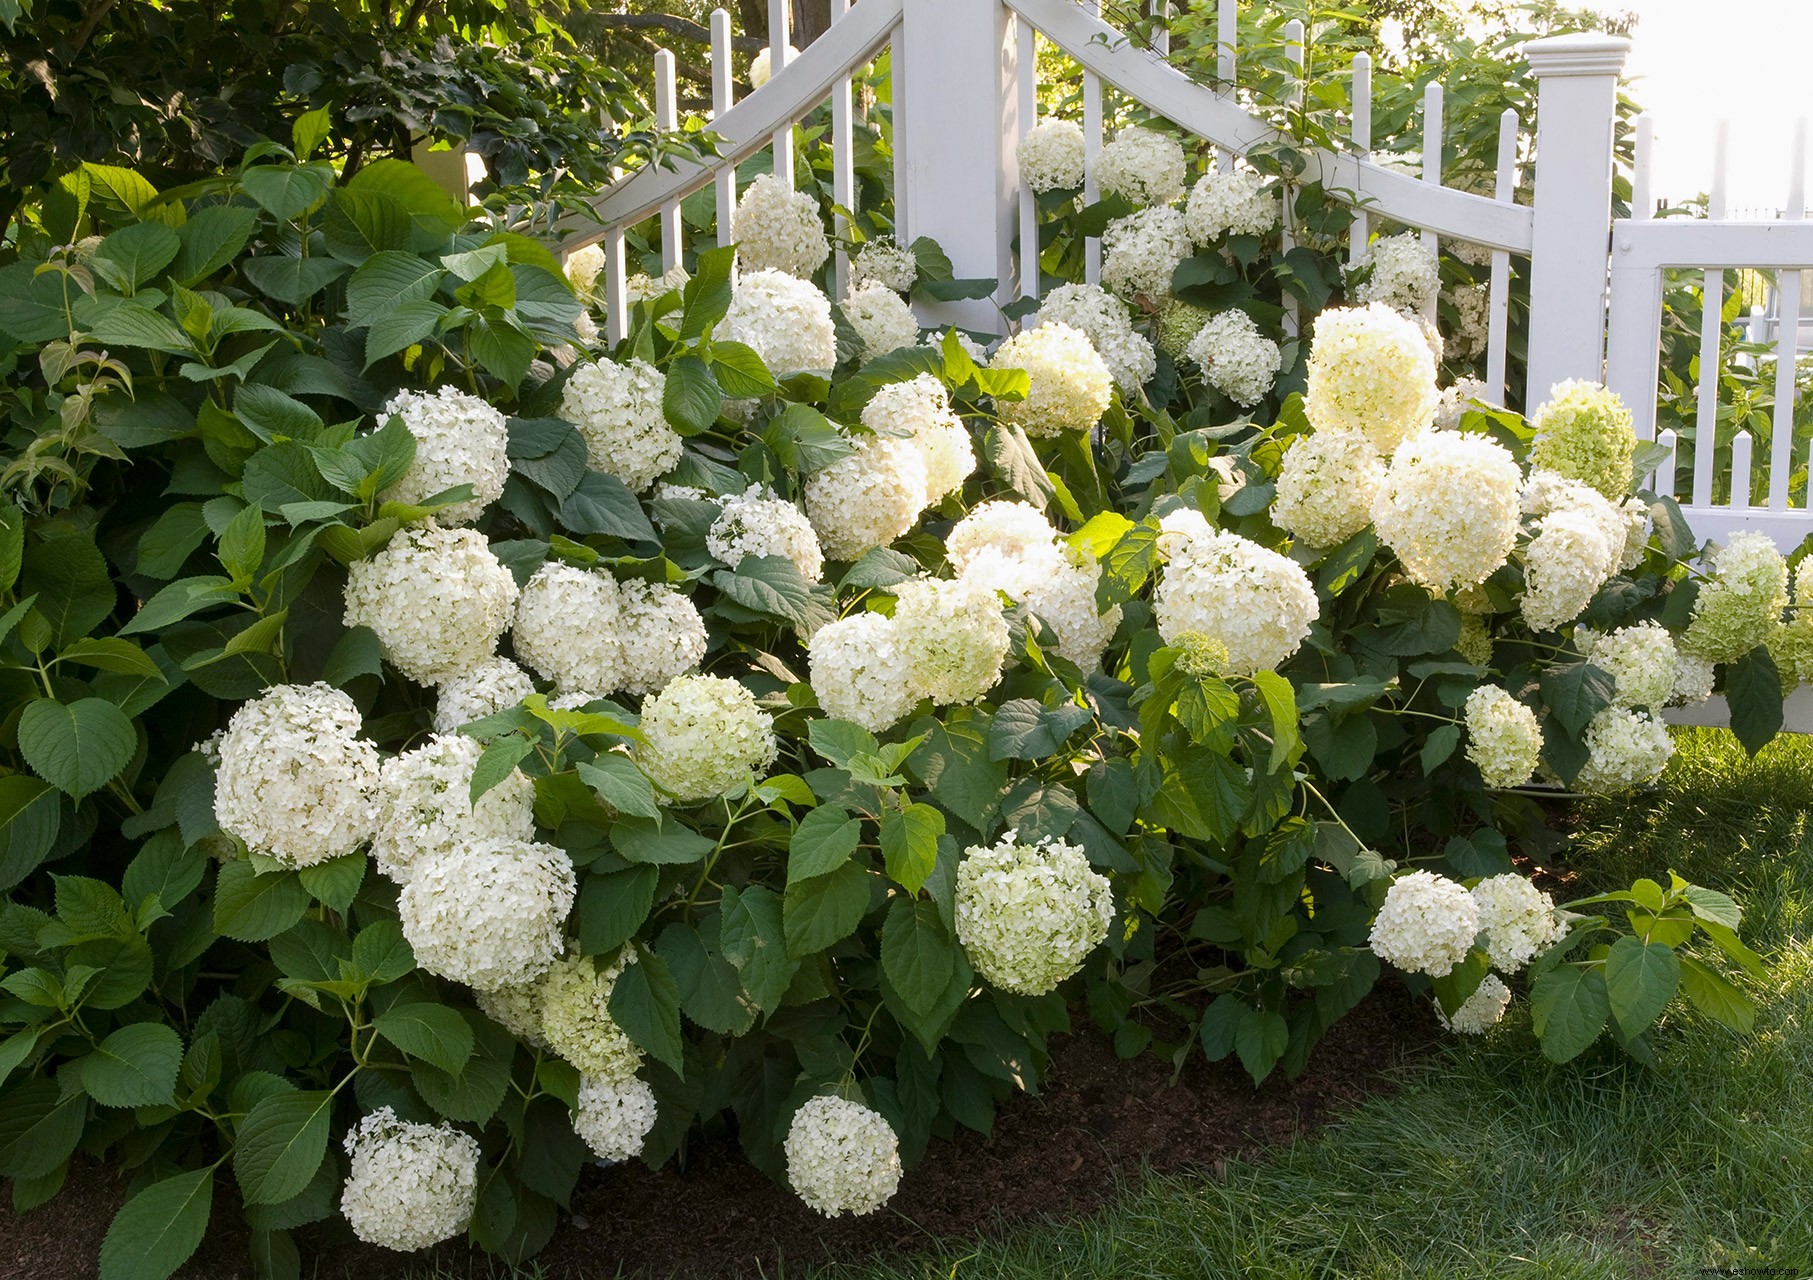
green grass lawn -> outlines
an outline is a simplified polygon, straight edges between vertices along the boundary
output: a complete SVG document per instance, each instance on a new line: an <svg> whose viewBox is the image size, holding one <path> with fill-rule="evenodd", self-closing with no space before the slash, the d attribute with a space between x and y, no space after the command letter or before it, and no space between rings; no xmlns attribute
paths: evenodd
<svg viewBox="0 0 1813 1280"><path fill-rule="evenodd" d="M1660 1065L1642 1068L1605 1043L1561 1068L1540 1057L1521 1001L1491 1036L1445 1045L1398 1093L1365 1104L1322 1135L1266 1157L1228 1164L1223 1175L1156 1178L1129 1187L1113 1208L1078 1222L1021 1225L983 1244L958 1244L907 1261L814 1271L821 1280L1058 1277L1351 1277L1444 1280L1478 1277L1670 1277L1747 1267L1749 1275L1813 1276L1813 738L1783 739L1750 761L1727 733L1691 729L1658 794L1594 803L1570 860L1591 882L1582 894L1668 871L1736 895L1746 909L1745 939L1768 959L1771 973L1755 1035L1743 1040L1679 1007L1655 1036Z"/></svg>

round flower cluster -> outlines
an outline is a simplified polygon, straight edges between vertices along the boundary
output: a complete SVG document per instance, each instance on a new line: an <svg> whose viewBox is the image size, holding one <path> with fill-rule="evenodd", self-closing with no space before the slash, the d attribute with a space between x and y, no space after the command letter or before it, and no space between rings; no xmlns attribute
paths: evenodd
<svg viewBox="0 0 1813 1280"><path fill-rule="evenodd" d="M1677 649L1674 686L1667 706L1691 706L1704 702L1712 696L1715 677L1715 663L1681 652Z"/></svg>
<svg viewBox="0 0 1813 1280"><path fill-rule="evenodd" d="M1451 1017L1436 1003L1437 1017L1445 1029L1462 1034L1475 1035L1483 1034L1502 1019L1512 997L1510 989L1497 975L1488 973L1475 990L1456 1010Z"/></svg>
<svg viewBox="0 0 1813 1280"><path fill-rule="evenodd" d="M1198 180L1191 189L1184 211L1188 232L1197 245L1207 247L1227 235L1265 235L1280 221L1281 201L1269 188L1263 176L1249 169L1227 172L1211 171Z"/></svg>
<svg viewBox="0 0 1813 1280"><path fill-rule="evenodd" d="M759 89L772 78L772 46L765 46L752 57L748 74L748 81L752 89ZM789 65L799 56L799 51L788 42L786 49L784 66Z"/></svg>
<svg viewBox="0 0 1813 1280"><path fill-rule="evenodd" d="M1512 872L1485 878L1471 890L1478 912L1478 925L1486 934L1485 946L1491 966L1505 974L1516 974L1564 933L1552 898L1525 878Z"/></svg>
<svg viewBox="0 0 1813 1280"><path fill-rule="evenodd" d="M1385 466L1367 439L1356 431L1333 429L1297 437L1284 456L1276 482L1276 495L1270 515L1275 523L1311 547L1337 547L1371 522L1373 502L1384 480Z"/></svg>
<svg viewBox="0 0 1813 1280"><path fill-rule="evenodd" d="M1677 670L1677 656L1671 634L1657 623L1646 621L1618 629L1596 640L1590 648L1582 650L1593 664L1613 676L1615 684L1614 705L1629 708L1663 708L1673 694Z"/></svg>
<svg viewBox="0 0 1813 1280"><path fill-rule="evenodd" d="M1540 406L1529 420L1534 436L1530 452L1531 468L1553 472L1589 486L1614 503L1622 501L1630 490L1636 439L1630 411L1616 394L1597 384L1581 380L1567 380L1552 387L1549 400Z"/></svg>
<svg viewBox="0 0 1813 1280"><path fill-rule="evenodd" d="M956 576L1003 592L1018 602L1044 577L1055 571L1059 560L1056 531L1042 512L1027 502L995 499L979 504L951 529L945 540L945 554Z"/></svg>
<svg viewBox="0 0 1813 1280"><path fill-rule="evenodd" d="M1156 330L1156 345L1177 361L1185 359L1190 344L1213 314L1208 310L1174 297L1166 299L1159 309Z"/></svg>
<svg viewBox="0 0 1813 1280"><path fill-rule="evenodd" d="M1485 285L1459 285L1447 295L1456 315L1456 323L1447 343L1454 357L1461 360L1474 360L1486 352L1490 336L1489 294Z"/></svg>
<svg viewBox="0 0 1813 1280"><path fill-rule="evenodd" d="M1170 293L1173 271L1193 250L1182 212L1162 205L1142 209L1109 223L1101 239L1103 258L1101 278L1104 287L1131 303L1142 297L1155 301Z"/></svg>
<svg viewBox="0 0 1813 1280"><path fill-rule="evenodd" d="M582 1076L573 1119L575 1131L600 1160L618 1162L637 1157L658 1117L658 1107L652 1087L635 1076L623 1081L612 1081L590 1076Z"/></svg>
<svg viewBox="0 0 1813 1280"><path fill-rule="evenodd" d="M638 272L629 277L625 286L626 306L633 306L638 302L656 299L668 293L683 290L691 277L682 264L676 264L657 277L652 277L646 273Z"/></svg>
<svg viewBox="0 0 1813 1280"><path fill-rule="evenodd" d="M644 738L636 753L650 779L679 802L694 803L725 794L747 778L751 771L766 769L775 758L778 749L770 717L759 709L751 692L734 680L706 675L679 676L642 704L640 728Z"/></svg>
<svg viewBox="0 0 1813 1280"><path fill-rule="evenodd" d="M1108 880L1091 868L1081 847L1048 837L1034 845L1019 844L1016 831L1006 831L994 847L968 847L958 868L955 909L957 936L976 971L998 988L1021 995L1041 996L1078 971L1091 951L1103 941L1114 916L1114 903Z"/></svg>
<svg viewBox="0 0 1813 1280"><path fill-rule="evenodd" d="M1684 652L1715 662L1734 662L1768 641L1781 624L1782 613L1788 604L1786 563L1767 535L1758 533L1740 533L1710 555L1711 581L1703 583L1693 605L1690 620L1681 642Z"/></svg>
<svg viewBox="0 0 1813 1280"><path fill-rule="evenodd" d="M718 340L739 342L753 348L770 372L778 376L809 370L829 370L836 364L836 335L829 299L814 284L779 271L761 270L744 272L736 283L729 308L715 332Z"/></svg>
<svg viewBox="0 0 1813 1280"><path fill-rule="evenodd" d="M797 192L775 175L765 174L754 179L740 197L733 214L732 231L740 271L777 270L799 278L809 278L827 259L831 251L816 201L807 193Z"/></svg>
<svg viewBox="0 0 1813 1280"><path fill-rule="evenodd" d="M1630 528L1627 512L1584 484L1541 470L1533 471L1521 501L1525 510L1536 516L1535 534L1524 551L1526 588L1520 607L1526 623L1536 631L1552 630L1578 617L1606 581L1618 571L1625 554Z"/></svg>
<svg viewBox="0 0 1813 1280"><path fill-rule="evenodd" d="M534 834L534 787L532 781L516 770L473 804L470 798L471 779L484 747L471 737L436 735L423 745L393 757L381 765L376 800L377 820L371 850L380 871L399 884L408 882L415 867L430 858L463 845L489 841L530 841Z"/></svg>
<svg viewBox="0 0 1813 1280"><path fill-rule="evenodd" d="M1587 726L1583 740L1589 754L1573 783L1580 792L1613 794L1626 791L1658 779L1673 751L1673 742L1664 723L1647 712L1608 706L1596 714Z"/></svg>
<svg viewBox="0 0 1813 1280"><path fill-rule="evenodd" d="M892 619L876 612L862 612L831 622L814 632L809 643L810 682L826 715L853 722L876 734L896 724L919 699Z"/></svg>
<svg viewBox="0 0 1813 1280"><path fill-rule="evenodd" d="M1319 608L1313 587L1301 566L1291 559L1236 534L1211 528L1200 512L1186 509L1167 515L1161 523L1160 554L1167 560L1153 602L1160 635L1169 644L1185 632L1197 631L1227 647L1230 673L1243 676L1274 668L1295 653L1318 616Z"/></svg>
<svg viewBox="0 0 1813 1280"><path fill-rule="evenodd" d="M684 451L684 439L667 424L663 410L665 375L637 357L621 365L605 359L576 367L563 389L559 415L577 427L586 444L589 468L614 476L636 493L645 492L656 479L677 464Z"/></svg>
<svg viewBox="0 0 1813 1280"><path fill-rule="evenodd" d="M796 505L776 497L772 490L755 483L741 494L728 496L721 503L722 514L712 523L706 539L706 549L714 558L735 569L745 557L783 556L791 560L808 581L818 582L822 575L823 558L816 531Z"/></svg>
<svg viewBox="0 0 1813 1280"><path fill-rule="evenodd" d="M1461 884L1427 871L1419 871L1395 879L1371 928L1368 945L1379 958L1403 970L1438 977L1444 976L1466 957L1480 928L1477 901Z"/></svg>
<svg viewBox="0 0 1813 1280"><path fill-rule="evenodd" d="M925 503L934 503L959 490L976 466L974 447L968 429L951 409L948 394L941 380L929 374L921 374L911 379L882 386L862 409L861 425L880 436L907 431L923 458L926 475Z"/></svg>
<svg viewBox="0 0 1813 1280"><path fill-rule="evenodd" d="M1089 284L1066 284L1055 287L1040 301L1038 324L1062 323L1085 334L1103 360L1118 388L1130 395L1155 374L1157 363L1152 343L1135 329L1126 306L1100 286Z"/></svg>
<svg viewBox="0 0 1813 1280"><path fill-rule="evenodd" d="M1201 368L1206 381L1240 405L1250 407L1260 402L1271 389L1282 362L1280 349L1277 343L1263 336L1254 320L1244 311L1235 309L1219 313L1206 320L1186 349L1186 356Z"/></svg>
<svg viewBox="0 0 1813 1280"><path fill-rule="evenodd" d="M970 702L980 698L998 681L1009 643L1008 628L994 590L966 579L950 580L919 578L895 586L896 602L894 617L895 639L906 658L911 686L940 705Z"/></svg>
<svg viewBox="0 0 1813 1280"><path fill-rule="evenodd" d="M564 272L580 301L589 305L597 301L596 281L604 266L604 254L601 244L592 243L575 250L565 259Z"/></svg>
<svg viewBox="0 0 1813 1280"><path fill-rule="evenodd" d="M1419 233L1413 231L1375 240L1366 251L1364 265L1370 273L1354 292L1355 299L1362 304L1377 303L1405 312L1420 312L1435 299L1440 283L1438 258L1434 251L1423 244Z"/></svg>
<svg viewBox="0 0 1813 1280"><path fill-rule="evenodd" d="M1484 617L1474 614L1462 614L1460 635L1454 647L1466 661L1476 666L1491 666L1494 643L1491 630Z"/></svg>
<svg viewBox="0 0 1813 1280"><path fill-rule="evenodd" d="M214 814L222 830L244 842L253 851L296 868L314 865L356 850L372 836L374 795L380 770L376 747L358 737L363 722L350 696L322 682L307 686L279 685L268 689L236 710L220 740Z"/></svg>
<svg viewBox="0 0 1813 1280"><path fill-rule="evenodd" d="M400 391L382 408L381 421L397 415L416 442L415 457L405 474L379 496L384 500L421 506L437 494L461 485L471 485L474 496L439 509L434 518L443 525L465 525L477 520L485 508L501 496L509 470L505 416L481 399L447 386L434 393Z"/></svg>
<svg viewBox="0 0 1813 1280"><path fill-rule="evenodd" d="M1038 121L1020 140L1017 149L1017 159L1021 177L1035 193L1074 189L1083 186L1086 153L1085 142L1080 126L1073 121L1048 117Z"/></svg>
<svg viewBox="0 0 1813 1280"><path fill-rule="evenodd" d="M689 597L667 584L629 578L618 585L621 597L620 673L613 686L563 689L565 693L590 693L594 698L616 690L640 697L660 690L675 678L691 670L704 656L708 641L704 620Z"/></svg>
<svg viewBox="0 0 1813 1280"><path fill-rule="evenodd" d="M541 1004L542 984L538 981L474 992L476 1003L485 1015L529 1046L540 1049L548 1048L541 1032Z"/></svg>
<svg viewBox="0 0 1813 1280"><path fill-rule="evenodd" d="M364 1241L400 1252L430 1247L467 1229L475 1205L480 1147L476 1140L446 1124L436 1125L403 1122L388 1105L366 1116L346 1135L344 1147L351 1161L341 1198L341 1210L355 1234Z"/></svg>
<svg viewBox="0 0 1813 1280"><path fill-rule="evenodd" d="M1434 427L1444 430L1458 429L1465 414L1479 406L1498 407L1489 399L1487 386L1482 380L1471 378L1461 378L1441 392Z"/></svg>
<svg viewBox="0 0 1813 1280"><path fill-rule="evenodd" d="M876 282L898 293L910 292L917 279L918 261L911 251L893 237L883 237L866 242L851 261L851 278L853 284Z"/></svg>
<svg viewBox="0 0 1813 1280"><path fill-rule="evenodd" d="M438 734L454 734L464 725L490 716L515 706L535 691L533 680L526 671L508 658L491 657L466 671L446 678L437 687L437 703L431 728Z"/></svg>
<svg viewBox="0 0 1813 1280"><path fill-rule="evenodd" d="M550 845L511 840L494 840L451 848L415 867L397 902L401 927L421 969L484 991L527 983L540 976L562 951L562 928L577 892L574 868L565 851Z"/></svg>
<svg viewBox="0 0 1813 1280"><path fill-rule="evenodd" d="M607 1085L620 1083L632 1078L642 1062L642 1052L611 1017L608 1005L614 986L627 965L636 961L635 950L626 947L620 955L601 965L595 958L571 956L554 962L539 984L541 1034L549 1048L594 1081Z"/></svg>
<svg viewBox="0 0 1813 1280"><path fill-rule="evenodd" d="M1135 206L1167 205L1183 194L1186 163L1182 146L1168 135L1138 126L1121 129L1098 153L1093 168L1093 176L1103 195L1119 195Z"/></svg>
<svg viewBox="0 0 1813 1280"><path fill-rule="evenodd" d="M997 368L1025 370L1031 387L1022 401L998 401L995 408L1003 420L1020 425L1032 437L1056 437L1067 431L1082 432L1094 428L1108 408L1113 394L1113 379L1106 364L1086 335L1065 323L1046 323L1009 337L997 351L992 365Z"/></svg>
<svg viewBox="0 0 1813 1280"><path fill-rule="evenodd" d="M875 280L860 284L853 284L842 305L843 314L863 345L859 363L865 363L897 349L917 345L919 338L918 323L909 306L886 284Z"/></svg>
<svg viewBox="0 0 1813 1280"><path fill-rule="evenodd" d="M1373 520L1381 540L1390 548L1413 580L1435 593L1482 583L1506 561L1515 543L1520 526L1519 489L1521 475L1513 458L1503 446L1484 436L1447 432L1426 432L1400 447L1392 459L1373 503Z"/></svg>
<svg viewBox="0 0 1813 1280"><path fill-rule="evenodd" d="M896 1134L882 1115L854 1101L828 1095L810 1098L794 1113L784 1145L789 1185L810 1208L827 1217L868 1214L886 1203L896 1192L902 1171Z"/></svg>
<svg viewBox="0 0 1813 1280"><path fill-rule="evenodd" d="M344 622L348 627L367 626L377 635L384 657L409 679L428 686L475 667L491 657L520 595L513 575L492 552L488 540L476 530L429 525L401 530L378 553L349 565L344 596Z"/></svg>
<svg viewBox="0 0 1813 1280"><path fill-rule="evenodd" d="M1199 632L1185 631L1170 641L1169 648L1175 652L1174 668L1193 679L1204 680L1221 677L1227 673L1229 657L1226 646L1214 639Z"/></svg>
<svg viewBox="0 0 1813 1280"><path fill-rule="evenodd" d="M874 547L886 545L909 530L926 504L930 484L925 452L912 440L872 435L852 437L853 452L806 477L803 496L806 512L825 554L836 560L853 560Z"/></svg>
<svg viewBox="0 0 1813 1280"><path fill-rule="evenodd" d="M1100 562L1079 549L1065 545L1059 547L1059 558L1053 570L1024 593L1023 602L1056 633L1058 654L1086 672L1099 668L1105 649L1120 625L1123 612L1118 604L1103 614L1097 603L1097 591L1102 571Z"/></svg>
<svg viewBox="0 0 1813 1280"><path fill-rule="evenodd" d="M1305 411L1317 428L1345 427L1363 432L1380 452L1387 455L1431 423L1439 404L1434 360L1417 324L1390 308L1375 304L1358 308L1324 310L1316 319L1307 372Z"/></svg>
<svg viewBox="0 0 1813 1280"><path fill-rule="evenodd" d="M513 641L517 656L564 693L585 693L597 698L620 690L639 695L653 692L690 669L704 656L707 640L703 619L688 597L666 585L633 580L620 584L606 573L584 569L559 561L549 561L539 568L522 591L514 621Z"/></svg>
<svg viewBox="0 0 1813 1280"><path fill-rule="evenodd" d="M1463 715L1467 736L1466 757L1479 768L1486 787L1496 789L1520 786L1528 781L1538 766L1543 741L1541 729L1534 711L1498 686L1482 685L1472 691L1465 701Z"/></svg>

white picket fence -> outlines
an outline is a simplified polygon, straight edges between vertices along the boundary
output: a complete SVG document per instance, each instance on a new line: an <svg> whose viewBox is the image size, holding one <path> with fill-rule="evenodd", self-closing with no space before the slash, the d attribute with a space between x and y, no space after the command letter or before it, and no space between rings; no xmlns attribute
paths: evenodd
<svg viewBox="0 0 1813 1280"><path fill-rule="evenodd" d="M1696 532L1720 540L1744 528L1765 531L1787 550L1813 529L1813 511L1788 504L1800 270L1813 270L1813 223L1805 223L1802 148L1792 160L1787 220L1764 223L1725 220L1722 179L1715 181L1711 220L1649 218L1649 123L1640 120L1633 219L1611 220L1616 83L1630 46L1624 38L1581 33L1530 41L1522 50L1539 87L1531 199L1519 204L1515 112L1500 120L1500 162L1491 198L1441 184L1442 90L1431 84L1422 106L1423 173L1416 177L1370 160L1370 64L1363 54L1353 65L1350 147L1308 151L1303 178L1355 207L1351 255L1363 253L1370 228L1385 220L1422 231L1427 241L1462 240L1491 249L1487 381L1494 394L1505 386L1510 258L1527 258L1530 284L1526 403L1539 403L1552 384L1573 377L1607 381L1631 405L1644 439L1654 436L1663 273L1676 268L1704 270L1708 305L1702 352L1692 491L1680 497ZM891 50L897 231L903 241L927 235L944 247L959 277L992 277L1000 283L990 299L923 304L922 321L1001 333L1003 307L1038 290L1036 263L1021 264L1018 246L1038 246L1036 203L1019 178L1015 149L1036 116L1035 40L1042 35L1081 65L1086 152L1092 161L1103 142L1107 89L1211 143L1224 167L1279 135L1236 101L1236 0L1219 0L1216 84L1202 86L1168 64L1162 48L1143 48L1103 20L1098 0L834 0L830 30L789 60L787 0L769 0L772 78L741 102L732 100L730 15L713 14L714 130L722 140L721 154L708 162L639 170L597 196L594 217L563 222L567 250L602 241L608 335L620 336L626 323L624 229L659 214L664 265L673 265L682 250L681 200L714 186L719 242L729 242L738 164L765 148L773 149L775 174L792 179L792 125L831 103L834 201L848 209L855 201L852 79L885 48ZM1750 502L1750 435L1740 432L1731 449L1736 480L1725 500L1713 501L1719 355L1725 334L1716 305L1726 270L1779 271L1775 415L1767 502ZM673 61L657 56L657 124L675 128ZM1673 492L1673 457L1653 478L1660 492ZM1294 22L1287 33L1301 68L1302 27ZM1100 273L1100 243L1090 243L1087 277ZM848 265L839 249L835 287L845 286Z"/></svg>

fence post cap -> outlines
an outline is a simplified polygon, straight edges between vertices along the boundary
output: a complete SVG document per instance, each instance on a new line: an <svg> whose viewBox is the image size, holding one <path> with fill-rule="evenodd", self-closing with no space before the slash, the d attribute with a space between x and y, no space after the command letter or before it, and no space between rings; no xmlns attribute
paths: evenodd
<svg viewBox="0 0 1813 1280"><path fill-rule="evenodd" d="M1630 38L1595 32L1580 32L1534 39L1523 44L1521 51L1535 76L1583 76L1621 73L1631 46Z"/></svg>

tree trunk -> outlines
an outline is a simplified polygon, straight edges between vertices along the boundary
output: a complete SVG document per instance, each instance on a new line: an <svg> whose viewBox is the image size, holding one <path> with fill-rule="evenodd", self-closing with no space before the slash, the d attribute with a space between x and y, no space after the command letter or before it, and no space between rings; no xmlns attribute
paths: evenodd
<svg viewBox="0 0 1813 1280"><path fill-rule="evenodd" d="M767 0L738 0L741 33L766 41L769 37Z"/></svg>
<svg viewBox="0 0 1813 1280"><path fill-rule="evenodd" d="M794 36L792 42L796 48L803 49L827 30L830 24L830 0L792 0Z"/></svg>

